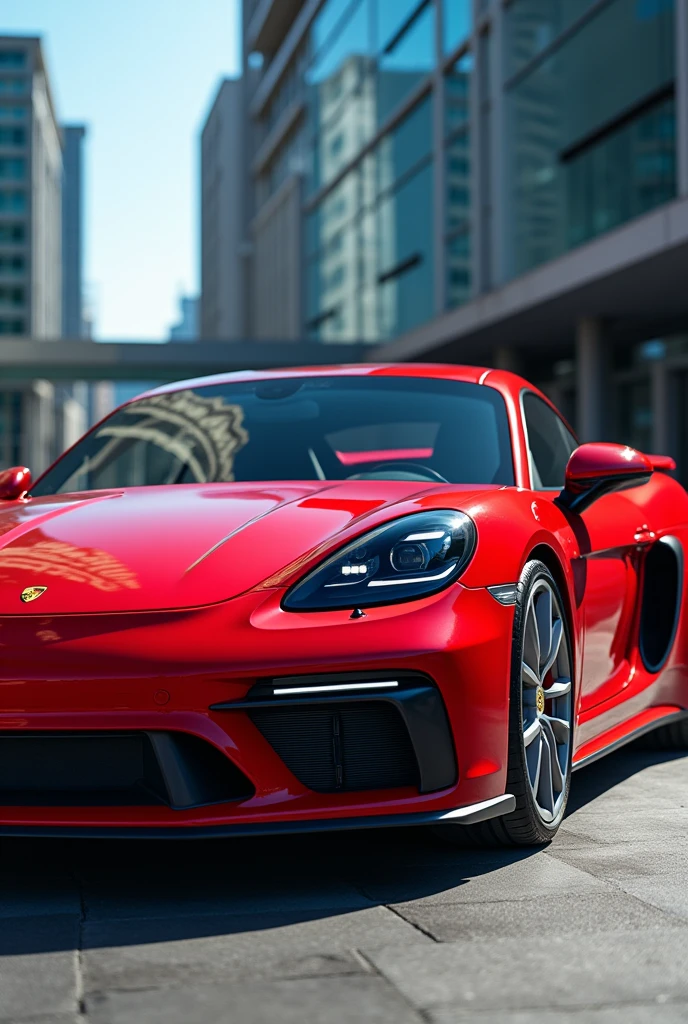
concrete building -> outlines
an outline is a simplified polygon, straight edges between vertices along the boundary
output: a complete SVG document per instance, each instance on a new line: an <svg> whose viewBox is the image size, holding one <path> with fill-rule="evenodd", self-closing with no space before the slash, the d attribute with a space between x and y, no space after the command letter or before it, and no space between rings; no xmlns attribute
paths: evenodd
<svg viewBox="0 0 688 1024"><path fill-rule="evenodd" d="M62 332L61 230L62 156L61 138L39 38L0 36L0 345L3 337L57 338ZM54 388L46 381L31 381L17 388L0 390L0 466L25 461L39 468L46 465L55 449Z"/></svg>
<svg viewBox="0 0 688 1024"><path fill-rule="evenodd" d="M245 157L244 135L245 131L243 81L226 79L221 83L202 131L200 160L201 180L201 273L200 328L202 337L209 340L228 340L248 336L248 283L246 278L244 245Z"/></svg>
<svg viewBox="0 0 688 1024"><path fill-rule="evenodd" d="M608 438L674 454L688 482L688 41L688 0L369 0L245 0L243 7L244 138L248 147L244 239L250 243L249 335L370 343L383 358L464 361L517 368L557 399L584 439Z"/></svg>

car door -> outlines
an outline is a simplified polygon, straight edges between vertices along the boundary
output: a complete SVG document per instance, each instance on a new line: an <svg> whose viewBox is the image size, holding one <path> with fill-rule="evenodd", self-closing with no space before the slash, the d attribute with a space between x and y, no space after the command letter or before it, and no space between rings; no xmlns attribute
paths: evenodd
<svg viewBox="0 0 688 1024"><path fill-rule="evenodd" d="M583 609L584 636L581 693L581 711L592 707L613 696L626 685L630 670L627 655L636 602L640 551L652 536L650 525L639 520L643 518L636 504L623 491L602 496L580 515L573 514L571 524L578 541L578 555L573 566L579 598ZM578 443L559 416L535 394L526 391L523 396L523 411L533 488L553 492L563 488L566 462Z"/></svg>

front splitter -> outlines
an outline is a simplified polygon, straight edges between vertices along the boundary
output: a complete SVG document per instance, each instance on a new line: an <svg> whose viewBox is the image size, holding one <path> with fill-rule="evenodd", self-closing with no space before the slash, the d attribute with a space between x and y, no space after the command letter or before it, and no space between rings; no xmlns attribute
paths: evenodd
<svg viewBox="0 0 688 1024"><path fill-rule="evenodd" d="M87 826L83 827L59 826L0 825L0 837L98 838L103 839L171 839L184 840L298 834L390 827L407 827L437 825L470 825L512 812L516 805L515 796L506 794L489 800L448 811L440 811L406 814L288 821L248 823L219 826L133 827Z"/></svg>

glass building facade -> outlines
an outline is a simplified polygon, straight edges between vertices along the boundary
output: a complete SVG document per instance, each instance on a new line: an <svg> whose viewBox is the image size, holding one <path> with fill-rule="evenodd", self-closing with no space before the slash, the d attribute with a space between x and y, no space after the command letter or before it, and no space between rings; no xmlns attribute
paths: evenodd
<svg viewBox="0 0 688 1024"><path fill-rule="evenodd" d="M675 117L675 0L405 0L324 0L301 35L254 125L257 145L278 134L279 140L254 184L257 208L263 207L291 174L302 177L303 332L312 339L379 341L390 339L672 199L676 194ZM281 55L279 46L262 58L264 78ZM501 132L496 147L494 137L496 112Z"/></svg>
<svg viewBox="0 0 688 1024"><path fill-rule="evenodd" d="M299 337L326 343L354 341L383 346L387 358L407 357L449 358L519 369L549 390L580 424L583 420L578 353L579 319L598 315L605 373L614 377L606 402L612 423L604 432L648 446L661 440L652 409L660 390L650 379L663 359L683 351L681 338L688 337L688 306L682 307L678 285L670 319L649 297L641 311L631 298L635 283L576 298L580 274L567 260L636 223L647 226L647 252L652 249L652 211L671 210L688 195L688 0L302 0L247 3L244 15L245 66L250 69L249 110L254 154L250 186L253 202L247 230L259 253L261 232L272 231L269 242L287 237L276 227L289 181L294 184L290 225L298 224L298 240L290 237L289 262L299 263ZM533 279L543 315L500 323L502 296L527 292ZM270 294L260 292L262 273L258 257L252 271L259 308L280 295L272 272ZM555 298L562 310L548 325L549 307ZM660 338L663 356L642 345ZM417 348L413 338L435 339ZM542 336L531 346L531 327Z"/></svg>

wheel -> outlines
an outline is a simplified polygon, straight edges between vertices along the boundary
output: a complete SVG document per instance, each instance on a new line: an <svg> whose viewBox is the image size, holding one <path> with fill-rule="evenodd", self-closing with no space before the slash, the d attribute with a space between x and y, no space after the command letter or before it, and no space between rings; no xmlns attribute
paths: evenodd
<svg viewBox="0 0 688 1024"><path fill-rule="evenodd" d="M471 826L442 826L441 835L453 842L486 845L540 845L552 840L564 816L570 786L573 712L572 665L570 634L558 588L550 572L542 562L534 560L526 563L519 582L513 629L509 724L509 741L506 791L516 797L516 809L509 814Z"/></svg>

